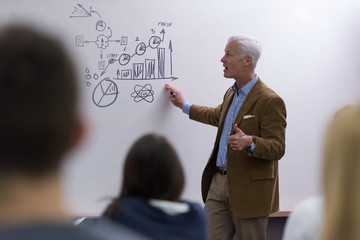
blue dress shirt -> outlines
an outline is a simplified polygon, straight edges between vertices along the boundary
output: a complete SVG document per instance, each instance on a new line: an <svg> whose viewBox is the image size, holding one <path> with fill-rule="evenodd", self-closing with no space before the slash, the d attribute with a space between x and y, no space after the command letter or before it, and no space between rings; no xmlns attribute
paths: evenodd
<svg viewBox="0 0 360 240"><path fill-rule="evenodd" d="M228 137L231 132L237 115L240 109L248 94L251 90L257 81L258 79L257 74L254 78L241 88L239 90L235 82L232 88L234 92L234 96L231 104L228 110L225 120L223 129L221 135L219 144L219 148L217 156L216 165L219 167L227 167L227 157ZM191 104L188 103L183 105L182 111L187 114L189 114Z"/></svg>

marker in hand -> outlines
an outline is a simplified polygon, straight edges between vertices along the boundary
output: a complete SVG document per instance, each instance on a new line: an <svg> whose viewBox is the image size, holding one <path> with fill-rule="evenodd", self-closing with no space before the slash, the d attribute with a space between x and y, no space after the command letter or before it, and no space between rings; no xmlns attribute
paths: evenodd
<svg viewBox="0 0 360 240"><path fill-rule="evenodd" d="M170 84L166 83L165 85L165 89L168 91L167 94L168 98L174 106L178 107L178 108L182 109L185 103L185 101L182 95L181 91L177 90L177 89L172 87Z"/></svg>
<svg viewBox="0 0 360 240"><path fill-rule="evenodd" d="M170 95L174 98L175 98L175 93L172 91L170 91Z"/></svg>

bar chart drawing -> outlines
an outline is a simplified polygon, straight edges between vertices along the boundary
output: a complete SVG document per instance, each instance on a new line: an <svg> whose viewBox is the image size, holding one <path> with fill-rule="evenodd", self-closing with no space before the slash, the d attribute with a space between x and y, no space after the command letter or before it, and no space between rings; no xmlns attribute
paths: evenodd
<svg viewBox="0 0 360 240"><path fill-rule="evenodd" d="M131 80L138 79L143 79L144 77L144 64L142 63L134 63L133 65L133 69L134 79Z"/></svg>
<svg viewBox="0 0 360 240"><path fill-rule="evenodd" d="M159 64L158 70L158 74L160 78L165 78L165 48L159 48L157 49L158 51L158 66Z"/></svg>
<svg viewBox="0 0 360 240"><path fill-rule="evenodd" d="M167 47L159 47L164 45L163 40L165 36L165 31L160 31L163 32L163 37L155 36L151 36L148 41L148 46L143 42L138 43L133 54L125 53L121 54L118 61L121 66L125 66L131 63L132 58L144 55L148 52L153 51L153 54L145 55L147 56L151 55L154 58L144 58L142 62L134 62L132 70L128 68L126 70L127 73L125 77L123 74L118 74L112 80L160 80L162 79L175 80L179 78L173 76L172 61L172 56L173 52L171 39ZM122 72L123 69L119 68ZM101 73L104 74L105 70ZM131 75L133 77L128 77ZM142 67L145 66L145 69Z"/></svg>
<svg viewBox="0 0 360 240"><path fill-rule="evenodd" d="M151 78L155 78L155 59L145 59L146 73L145 78L147 79Z"/></svg>

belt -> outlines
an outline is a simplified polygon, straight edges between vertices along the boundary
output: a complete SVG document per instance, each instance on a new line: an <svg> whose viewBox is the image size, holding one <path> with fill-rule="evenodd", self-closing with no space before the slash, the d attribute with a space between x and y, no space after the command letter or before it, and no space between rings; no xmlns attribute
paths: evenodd
<svg viewBox="0 0 360 240"><path fill-rule="evenodd" d="M219 168L218 169L218 173L224 176L228 175L227 174L227 169Z"/></svg>

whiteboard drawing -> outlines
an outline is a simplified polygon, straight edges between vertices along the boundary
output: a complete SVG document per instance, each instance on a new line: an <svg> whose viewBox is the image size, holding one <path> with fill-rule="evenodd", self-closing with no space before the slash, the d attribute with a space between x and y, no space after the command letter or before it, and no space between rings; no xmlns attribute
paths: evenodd
<svg viewBox="0 0 360 240"><path fill-rule="evenodd" d="M101 107L105 107L109 106L114 103L117 98L119 91L118 93L118 88L116 84L111 80L109 78L105 78L98 83L93 92L92 97L93 102L96 106Z"/></svg>
<svg viewBox="0 0 360 240"><path fill-rule="evenodd" d="M134 87L134 91L131 95L131 97L133 97L135 102L145 101L149 103L153 102L154 98L154 91L152 90L152 86L149 84L147 84L143 86L139 85L135 85Z"/></svg>
<svg viewBox="0 0 360 240"><path fill-rule="evenodd" d="M172 26L172 22L157 22L149 29L145 29L146 35L142 32L135 36L128 34L120 34L112 29L107 22L103 19L98 11L94 11L91 6L87 7L81 4L77 4L74 8L70 16L73 22L82 20L82 24L89 23L89 29L83 30L88 34L81 33L75 36L75 46L82 48L94 48L98 53L95 57L88 60L93 62L89 63L85 70L85 81L87 87L96 86L93 90L92 99L94 104L99 107L107 107L113 104L117 100L119 92L118 89L122 89L121 82L126 81L134 81L134 89L129 95L136 103L144 101L148 103L153 103L155 96L150 83L143 83L139 84L139 81L174 80L179 79L173 75L173 42L167 37L168 31ZM113 33L119 36L114 38Z"/></svg>
<svg viewBox="0 0 360 240"><path fill-rule="evenodd" d="M102 20L102 28L98 27L98 23L100 22L97 22L96 26L96 30L100 32L102 32L106 29L108 30L108 34L102 34L98 35L96 40L85 40L84 36L82 35L80 35L76 36L76 46L83 47L87 44L95 43L98 49L106 49L110 44L108 43L112 42L119 43L121 42L123 46L124 45L122 41L120 40L113 40L109 39L112 37L112 31L110 27L106 27L106 22L105 24ZM102 53L100 54L101 58L102 58Z"/></svg>
<svg viewBox="0 0 360 240"><path fill-rule="evenodd" d="M91 17L93 13L96 13L100 18L100 14L98 12L94 11L93 12L91 5L89 11L81 4L77 4L77 6L75 6L71 16L70 17L70 18L85 17Z"/></svg>

